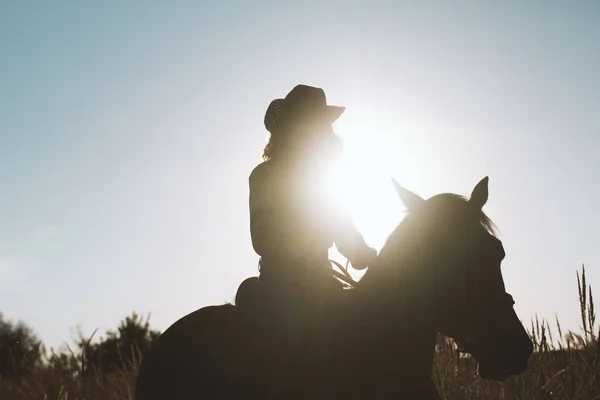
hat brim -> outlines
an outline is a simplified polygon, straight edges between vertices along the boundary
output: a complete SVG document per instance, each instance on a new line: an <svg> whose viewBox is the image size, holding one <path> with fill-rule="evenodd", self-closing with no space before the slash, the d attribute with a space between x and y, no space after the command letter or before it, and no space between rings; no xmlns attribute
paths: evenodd
<svg viewBox="0 0 600 400"><path fill-rule="evenodd" d="M333 106L329 105L327 106L328 112L329 122L333 123L334 122L343 114L346 109L346 107L340 106Z"/></svg>

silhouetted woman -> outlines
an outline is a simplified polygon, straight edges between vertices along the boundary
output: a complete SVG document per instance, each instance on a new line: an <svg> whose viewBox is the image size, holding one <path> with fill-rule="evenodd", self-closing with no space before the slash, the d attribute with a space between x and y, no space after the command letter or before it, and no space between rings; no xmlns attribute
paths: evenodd
<svg viewBox="0 0 600 400"><path fill-rule="evenodd" d="M328 252L335 242L338 249L352 264L355 269L365 269L378 252L367 245L347 214L341 211L328 195L328 181L332 163L342 152L341 140L333 131L332 124L346 108L327 105L325 93L322 89L299 84L283 99L274 100L268 107L265 117L265 125L270 134L270 139L264 150L263 157L264 161L253 170L249 178L250 194L250 217L252 244L260 259L260 287L267 290L275 296L274 301L281 302L288 300L309 300L331 290L339 289L341 285L332 275Z"/></svg>

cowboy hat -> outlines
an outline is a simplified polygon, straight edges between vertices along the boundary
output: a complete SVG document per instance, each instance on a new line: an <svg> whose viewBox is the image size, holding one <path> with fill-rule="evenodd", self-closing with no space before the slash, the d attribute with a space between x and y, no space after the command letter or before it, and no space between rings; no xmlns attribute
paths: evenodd
<svg viewBox="0 0 600 400"><path fill-rule="evenodd" d="M269 105L266 111L264 121L266 129L272 133L282 124L287 124L301 121L309 118L314 119L318 119L325 123L332 123L339 118L341 114L345 111L345 107L328 105L326 101L326 96L324 90L320 88L300 84L294 87L285 98L273 100Z"/></svg>

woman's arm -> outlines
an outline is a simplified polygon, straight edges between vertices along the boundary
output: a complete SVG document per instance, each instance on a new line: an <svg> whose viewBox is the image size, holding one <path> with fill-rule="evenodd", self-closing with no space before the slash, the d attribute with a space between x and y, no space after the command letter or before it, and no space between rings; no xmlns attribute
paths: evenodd
<svg viewBox="0 0 600 400"><path fill-rule="evenodd" d="M335 212L334 231L334 241L340 253L350 261L354 269L364 269L374 260L377 255L377 251L369 246L365 241L363 237L358 231L349 214L346 212L339 210Z"/></svg>

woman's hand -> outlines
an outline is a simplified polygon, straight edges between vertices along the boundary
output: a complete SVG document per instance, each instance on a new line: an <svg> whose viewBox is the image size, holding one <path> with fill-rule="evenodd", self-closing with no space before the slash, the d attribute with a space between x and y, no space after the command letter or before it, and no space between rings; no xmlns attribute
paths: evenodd
<svg viewBox="0 0 600 400"><path fill-rule="evenodd" d="M376 249L366 246L363 250L359 252L354 260L350 260L353 268L359 270L363 270L369 266L376 258L378 253Z"/></svg>

